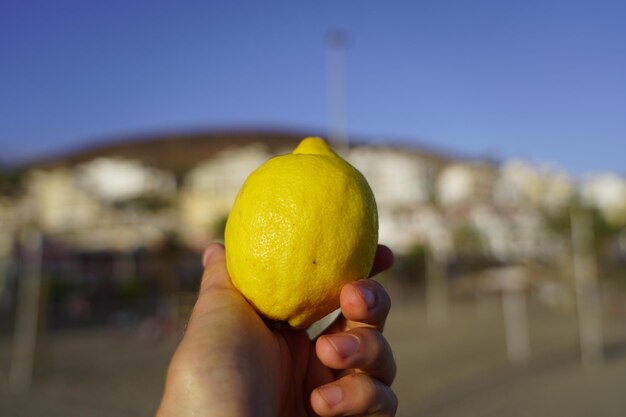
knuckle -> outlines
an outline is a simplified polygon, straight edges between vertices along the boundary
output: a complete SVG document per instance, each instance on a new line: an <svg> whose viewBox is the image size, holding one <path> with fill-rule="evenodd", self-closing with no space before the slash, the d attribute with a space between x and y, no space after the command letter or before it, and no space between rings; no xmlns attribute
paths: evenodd
<svg viewBox="0 0 626 417"><path fill-rule="evenodd" d="M371 406L377 402L378 398L378 389L375 382L373 378L364 374L354 374L355 379L359 380L361 388L363 401L365 405Z"/></svg>
<svg viewBox="0 0 626 417"><path fill-rule="evenodd" d="M358 360L361 363L355 364L365 372L374 376L386 384L391 384L395 378L397 371L397 367L391 347L385 337L377 330L370 328L359 328L352 331L357 334L361 341L361 355Z"/></svg>
<svg viewBox="0 0 626 417"><path fill-rule="evenodd" d="M346 405L345 411L349 410L351 414L379 416L394 416L398 407L398 400L396 395L389 386L370 376L362 373L353 373L342 378L341 383L349 394L350 401Z"/></svg>
<svg viewBox="0 0 626 417"><path fill-rule="evenodd" d="M371 377L361 374L359 380L359 387L361 391L361 403L358 408L362 411L366 411L377 416L394 416L398 407L398 400L396 395L390 387Z"/></svg>
<svg viewBox="0 0 626 417"><path fill-rule="evenodd" d="M384 336L379 331L373 330L369 332L372 339L372 356L371 358L374 363L378 363L385 359L389 350L388 344Z"/></svg>
<svg viewBox="0 0 626 417"><path fill-rule="evenodd" d="M376 362L383 353L384 349L384 336L379 331L374 328L366 327L359 327L350 331L357 337L360 339L362 348L360 350L365 361L365 366Z"/></svg>

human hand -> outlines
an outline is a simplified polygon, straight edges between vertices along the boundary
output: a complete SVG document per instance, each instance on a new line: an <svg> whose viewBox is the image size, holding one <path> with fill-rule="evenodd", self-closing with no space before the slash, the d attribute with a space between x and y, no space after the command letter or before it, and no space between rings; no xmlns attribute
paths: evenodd
<svg viewBox="0 0 626 417"><path fill-rule="evenodd" d="M370 280L361 280L345 285L341 291L340 302L343 315L319 338L311 341L304 330L274 329L267 325L232 284L226 271L224 248L214 243L206 249L203 256L204 272L199 295L184 336L173 357L168 370L165 389L157 417L182 416L254 416L281 417L358 415L375 416L394 416L398 402L390 386L395 376L396 368L391 349L381 332L390 307L389 297L380 284ZM372 274L388 269L394 260L389 248L378 246Z"/></svg>

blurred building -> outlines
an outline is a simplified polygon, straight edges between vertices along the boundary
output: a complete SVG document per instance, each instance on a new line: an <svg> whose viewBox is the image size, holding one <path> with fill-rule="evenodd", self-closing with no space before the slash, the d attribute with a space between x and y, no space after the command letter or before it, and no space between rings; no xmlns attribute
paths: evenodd
<svg viewBox="0 0 626 417"><path fill-rule="evenodd" d="M432 198L433 192L433 178L438 167L438 161L416 151L394 147L375 147L359 145L349 149L346 156L347 160L361 172L368 181L376 198L379 216L379 240L393 247L398 251L407 251L412 245L425 240L425 236L416 219L419 218L422 206L428 204Z"/></svg>
<svg viewBox="0 0 626 417"><path fill-rule="evenodd" d="M571 206L577 194L577 187L573 179L564 172L557 169L546 170L544 174L545 190L543 201L544 206L550 213L561 212Z"/></svg>
<svg viewBox="0 0 626 417"><path fill-rule="evenodd" d="M412 206L430 201L433 193L433 178L437 168L436 161L418 152L407 149L402 149L395 147L374 147L361 145L350 149L345 158L364 175L371 187L376 197L378 205L382 207L391 206L395 207Z"/></svg>
<svg viewBox="0 0 626 417"><path fill-rule="evenodd" d="M34 169L26 179L26 193L23 200L27 203L30 213L23 223L34 223L46 234L65 244L81 250L101 250L106 249L123 251L156 244L168 233L175 230L177 217L173 207L166 211L148 207L142 198L171 198L175 204L175 183L171 174L144 167L137 163L111 160L98 160L75 168L63 166L45 169ZM123 180L128 177L128 184Z"/></svg>
<svg viewBox="0 0 626 417"><path fill-rule="evenodd" d="M166 171L146 166L139 161L116 158L99 158L79 165L74 172L74 181L84 191L99 199L109 203L135 199L147 196L175 197L176 191L176 180L173 174Z"/></svg>
<svg viewBox="0 0 626 417"><path fill-rule="evenodd" d="M474 194L476 186L475 181L470 168L465 164L454 163L444 168L439 176L437 180L437 201L444 207L456 206L469 203L474 199Z"/></svg>
<svg viewBox="0 0 626 417"><path fill-rule="evenodd" d="M555 241L553 236L546 224L544 216L538 208L529 207L513 210L500 208L487 204L478 204L472 208L469 214L469 223L479 236L486 254L502 262L515 262L535 260L549 260L555 255L555 251L561 248L558 241Z"/></svg>
<svg viewBox="0 0 626 417"><path fill-rule="evenodd" d="M176 236L187 245L199 246L211 239L221 239L227 216L239 189L249 174L273 155L290 152L303 135L237 132L231 135L223 132L213 135L176 136L150 141L134 142L125 147L121 144L106 152L95 151L43 167L33 167L27 176L26 191L16 212L22 217L17 223L35 222L48 234L68 244L83 248L111 248L118 250L156 245L167 236ZM505 161L500 165L486 161L466 160L406 146L356 144L346 149L343 154L368 180L376 197L379 214L379 239L399 253L408 252L414 245L427 245L442 256L452 254L471 233L486 255L502 261L538 259L563 248L545 222L548 216L564 214L577 197L578 185L566 174L554 168L542 167L520 160ZM598 209L613 222L626 220L626 183L622 177L608 174L591 178L583 183L580 195L585 203Z"/></svg>
<svg viewBox="0 0 626 417"><path fill-rule="evenodd" d="M52 234L92 228L106 216L104 208L98 201L96 197L80 187L75 180L75 172L69 168L60 167L47 170L35 170L31 172L26 181L26 199L32 203L32 219L46 232Z"/></svg>
<svg viewBox="0 0 626 417"><path fill-rule="evenodd" d="M218 152L212 157L192 168L185 177L179 197L181 227L181 231L186 240L195 241L202 241L208 239L220 239L225 220L233 204L239 190L249 174L271 157L267 148L261 144L252 143L246 146L230 147Z"/></svg>
<svg viewBox="0 0 626 417"><path fill-rule="evenodd" d="M564 172L555 167L534 165L528 162L516 159L503 162L500 173L493 190L493 200L498 206L513 207L528 206L544 208L552 212L557 211L571 204L576 195L576 185L573 179Z"/></svg>
<svg viewBox="0 0 626 417"><path fill-rule="evenodd" d="M501 168L499 178L494 187L494 200L498 205L505 206L515 206L526 205L539 206L544 198L546 189L544 179L540 170L528 162L516 159L504 162Z"/></svg>
<svg viewBox="0 0 626 417"><path fill-rule="evenodd" d="M437 201L443 208L451 208L473 204L477 202L491 202L493 193L494 185L498 178L498 171L495 165L484 162L470 161L455 161L442 167L436 182Z"/></svg>
<svg viewBox="0 0 626 417"><path fill-rule="evenodd" d="M581 188L581 196L583 203L591 207L598 209L609 222L615 225L622 225L626 224L626 181L621 177L617 175L608 173L593 176L584 181Z"/></svg>

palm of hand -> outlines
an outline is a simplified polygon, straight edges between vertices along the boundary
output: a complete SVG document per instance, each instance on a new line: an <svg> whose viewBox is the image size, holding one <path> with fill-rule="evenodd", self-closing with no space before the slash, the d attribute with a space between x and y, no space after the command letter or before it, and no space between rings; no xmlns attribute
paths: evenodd
<svg viewBox="0 0 626 417"><path fill-rule="evenodd" d="M200 409L204 415L303 417L307 416L369 414L372 409L387 411L375 415L393 415L396 406L395 397L388 386L395 375L395 364L389 348L377 328L381 328L389 308L388 298L380 286L373 281L365 280L343 287L340 304L346 317L335 323L326 335L312 342L305 331L288 329L270 329L229 281L223 260L223 248L208 247L212 251L209 262L205 253L205 272L199 298L196 304L185 335L171 362L162 403L158 415L194 415ZM361 288L368 288L374 291L379 307L369 310ZM345 345L340 342L342 337L359 341L359 349L345 356ZM344 399L333 405L333 398L337 399L337 386ZM341 378L347 374L352 374L357 378ZM167 410L176 410L175 414Z"/></svg>

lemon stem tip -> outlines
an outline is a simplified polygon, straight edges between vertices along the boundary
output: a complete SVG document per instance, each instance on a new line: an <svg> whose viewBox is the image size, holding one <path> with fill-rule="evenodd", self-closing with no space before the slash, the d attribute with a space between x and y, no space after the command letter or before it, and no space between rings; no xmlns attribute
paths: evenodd
<svg viewBox="0 0 626 417"><path fill-rule="evenodd" d="M307 137L300 142L298 146L294 149L293 154L305 154L326 155L330 156L331 155L336 156L336 153L330 148L325 140L319 137Z"/></svg>

